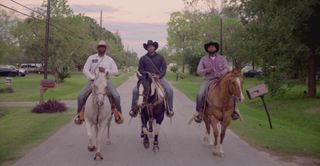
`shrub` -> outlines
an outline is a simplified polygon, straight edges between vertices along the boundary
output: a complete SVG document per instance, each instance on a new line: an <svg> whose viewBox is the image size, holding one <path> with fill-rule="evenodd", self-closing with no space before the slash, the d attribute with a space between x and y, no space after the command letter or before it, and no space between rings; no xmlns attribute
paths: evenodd
<svg viewBox="0 0 320 166"><path fill-rule="evenodd" d="M60 102L56 100L48 100L48 101L37 105L37 106L32 109L32 112L35 113L50 113L63 112L67 110L65 109L67 109L65 104Z"/></svg>

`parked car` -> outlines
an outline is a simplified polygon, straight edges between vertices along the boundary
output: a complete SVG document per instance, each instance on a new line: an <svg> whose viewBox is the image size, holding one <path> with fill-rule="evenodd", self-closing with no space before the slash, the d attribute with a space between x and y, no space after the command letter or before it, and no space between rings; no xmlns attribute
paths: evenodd
<svg viewBox="0 0 320 166"><path fill-rule="evenodd" d="M18 76L22 76L22 77L26 76L26 70L22 68L17 69L15 66L11 65L7 65L8 67L9 68L18 72Z"/></svg>
<svg viewBox="0 0 320 166"><path fill-rule="evenodd" d="M23 69L28 73L36 73L40 74L41 72L42 65L39 63L24 63L26 64L21 64L21 69Z"/></svg>
<svg viewBox="0 0 320 166"><path fill-rule="evenodd" d="M262 72L260 71L254 70L250 70L248 71L243 73L244 76L247 77L257 77L262 75Z"/></svg>
<svg viewBox="0 0 320 166"><path fill-rule="evenodd" d="M16 70L11 68L7 65L0 65L0 76L13 77L20 75L18 74L20 73Z"/></svg>

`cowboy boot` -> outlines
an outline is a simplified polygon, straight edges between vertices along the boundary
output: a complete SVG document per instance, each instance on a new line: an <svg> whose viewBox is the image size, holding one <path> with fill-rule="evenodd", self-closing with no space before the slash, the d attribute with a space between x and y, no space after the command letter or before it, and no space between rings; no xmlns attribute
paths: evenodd
<svg viewBox="0 0 320 166"><path fill-rule="evenodd" d="M174 113L172 109L170 108L168 108L166 112L166 115L170 118L174 116Z"/></svg>
<svg viewBox="0 0 320 166"><path fill-rule="evenodd" d="M133 106L129 112L129 115L133 118L135 118L138 114L138 108L139 107L135 106L134 107Z"/></svg>
<svg viewBox="0 0 320 166"><path fill-rule="evenodd" d="M124 120L123 119L121 112L118 111L116 107L115 103L112 103L112 107L111 107L113 115L114 115L115 121L117 124L122 124Z"/></svg>
<svg viewBox="0 0 320 166"><path fill-rule="evenodd" d="M81 125L84 121L84 108L83 106L80 112L79 112L74 120L74 123L77 125Z"/></svg>
<svg viewBox="0 0 320 166"><path fill-rule="evenodd" d="M236 120L240 118L240 116L238 112L237 111L233 111L232 116L232 120Z"/></svg>
<svg viewBox="0 0 320 166"><path fill-rule="evenodd" d="M201 111L198 112L197 110L196 113L194 115L194 121L197 123L201 123L203 118L203 112Z"/></svg>

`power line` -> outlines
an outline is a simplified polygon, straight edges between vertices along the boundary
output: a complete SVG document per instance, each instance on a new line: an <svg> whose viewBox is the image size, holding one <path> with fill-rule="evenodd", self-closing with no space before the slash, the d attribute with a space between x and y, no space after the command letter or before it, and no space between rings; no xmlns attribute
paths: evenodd
<svg viewBox="0 0 320 166"><path fill-rule="evenodd" d="M55 25L50 22L49 24L55 28L61 31L74 37L76 37L82 40L84 39L83 37L76 35L74 35L76 34L66 29L63 29L62 27ZM6 8L21 14L28 17L38 20L40 20L40 19L35 17L31 15L29 15L20 11L7 6L0 3L0 6L2 6ZM21 4L20 6L24 7L30 10L31 10L30 8ZM44 16L43 14L40 15Z"/></svg>
<svg viewBox="0 0 320 166"><path fill-rule="evenodd" d="M46 17L44 14L39 12L24 5L20 3L15 1L16 0L9 0L27 9L29 9L29 10L39 14L45 17Z"/></svg>
<svg viewBox="0 0 320 166"><path fill-rule="evenodd" d="M7 6L0 3L0 6L4 7L11 10L21 14L25 16L34 18L34 17L24 13L12 8Z"/></svg>

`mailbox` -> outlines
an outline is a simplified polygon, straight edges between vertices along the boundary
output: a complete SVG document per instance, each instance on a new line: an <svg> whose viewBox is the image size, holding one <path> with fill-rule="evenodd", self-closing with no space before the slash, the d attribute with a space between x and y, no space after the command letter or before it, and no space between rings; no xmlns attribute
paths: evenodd
<svg viewBox="0 0 320 166"><path fill-rule="evenodd" d="M42 88L48 89L49 88L54 88L55 86L55 81L53 80L42 80L40 84Z"/></svg>
<svg viewBox="0 0 320 166"><path fill-rule="evenodd" d="M262 84L251 88L246 91L248 96L250 100L255 98L260 97L263 103L265 109L265 113L266 112L269 123L270 129L272 129L272 124L270 115L266 104L264 99L264 95L268 93L268 88L266 84Z"/></svg>
<svg viewBox="0 0 320 166"><path fill-rule="evenodd" d="M258 97L262 96L268 93L268 88L266 84L262 84L251 88L246 91L250 100L255 98Z"/></svg>

